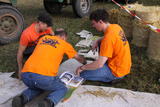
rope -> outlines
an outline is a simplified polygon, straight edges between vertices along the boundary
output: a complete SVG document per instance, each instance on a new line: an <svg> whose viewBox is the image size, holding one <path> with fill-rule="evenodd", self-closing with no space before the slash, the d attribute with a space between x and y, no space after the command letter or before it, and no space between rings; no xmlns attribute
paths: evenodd
<svg viewBox="0 0 160 107"><path fill-rule="evenodd" d="M157 32L160 32L160 29L159 29L156 27L152 25L147 23L134 13L130 11L126 8L123 6L122 6L114 0L111 1L113 2L117 5L123 9L128 13L136 18L142 22L146 25L148 26L153 30Z"/></svg>

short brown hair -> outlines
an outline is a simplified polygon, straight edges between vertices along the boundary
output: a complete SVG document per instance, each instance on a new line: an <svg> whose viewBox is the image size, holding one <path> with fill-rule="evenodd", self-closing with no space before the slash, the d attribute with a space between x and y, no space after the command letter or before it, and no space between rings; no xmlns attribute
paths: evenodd
<svg viewBox="0 0 160 107"><path fill-rule="evenodd" d="M41 14L40 12L37 18L37 20L47 24L48 27L49 25L49 27L53 25L52 19L50 15L49 14L45 12L41 12Z"/></svg>
<svg viewBox="0 0 160 107"><path fill-rule="evenodd" d="M59 36L63 36L67 37L67 32L65 30L61 29L62 30L57 30L55 31L55 35Z"/></svg>
<svg viewBox="0 0 160 107"><path fill-rule="evenodd" d="M109 16L108 12L104 9L98 9L94 11L93 11L90 16L90 20L95 20L97 22L101 20L104 22L108 22L109 18Z"/></svg>

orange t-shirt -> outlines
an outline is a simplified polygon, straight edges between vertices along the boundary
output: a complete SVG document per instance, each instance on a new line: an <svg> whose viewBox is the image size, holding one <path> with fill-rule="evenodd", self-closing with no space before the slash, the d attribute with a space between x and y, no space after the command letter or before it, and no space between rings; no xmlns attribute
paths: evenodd
<svg viewBox="0 0 160 107"><path fill-rule="evenodd" d="M46 31L39 33L37 33L35 29L35 24L37 23L34 23L32 24L27 28L24 30L21 36L20 41L20 45L27 46L32 46L36 44L37 44L38 41L37 41L41 35L47 34L51 34L52 29L50 28L49 27Z"/></svg>
<svg viewBox="0 0 160 107"><path fill-rule="evenodd" d="M104 37L101 42L100 51L100 56L108 57L108 59L107 63L112 72L114 76L118 77L122 77L130 73L131 63L131 57L129 44L125 36L124 32L120 26L116 24L110 24L105 33L104 32Z"/></svg>
<svg viewBox="0 0 160 107"><path fill-rule="evenodd" d="M64 53L65 55L66 53L69 58L73 58L77 53L71 45L65 41L61 39L57 36L53 36L45 35L47 36L42 37L39 41L34 51L27 61L26 62L22 70L22 72L30 72L39 74L47 76L57 76L59 66L62 60Z"/></svg>

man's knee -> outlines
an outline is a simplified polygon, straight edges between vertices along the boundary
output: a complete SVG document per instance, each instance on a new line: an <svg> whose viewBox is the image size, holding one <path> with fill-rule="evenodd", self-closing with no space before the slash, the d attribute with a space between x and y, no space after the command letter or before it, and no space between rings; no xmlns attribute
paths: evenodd
<svg viewBox="0 0 160 107"><path fill-rule="evenodd" d="M64 93L67 93L68 89L65 85L62 89Z"/></svg>
<svg viewBox="0 0 160 107"><path fill-rule="evenodd" d="M80 73L80 77L84 78L84 80L87 76L86 72L84 71Z"/></svg>
<svg viewBox="0 0 160 107"><path fill-rule="evenodd" d="M56 90L58 90L62 92L62 93L66 93L68 90L68 89L64 83L60 83Z"/></svg>

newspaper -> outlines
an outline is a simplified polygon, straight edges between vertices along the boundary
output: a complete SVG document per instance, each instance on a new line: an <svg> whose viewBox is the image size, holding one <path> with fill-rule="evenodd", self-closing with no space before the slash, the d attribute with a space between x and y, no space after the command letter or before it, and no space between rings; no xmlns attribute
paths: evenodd
<svg viewBox="0 0 160 107"><path fill-rule="evenodd" d="M67 85L65 86L74 87L78 87L79 85L83 83L84 79L81 77L70 72L66 71L67 72L62 73L60 77L61 81Z"/></svg>
<svg viewBox="0 0 160 107"><path fill-rule="evenodd" d="M81 32L75 34L80 35L81 38L85 38L87 40L93 37L93 34L90 32L86 30L82 30Z"/></svg>

